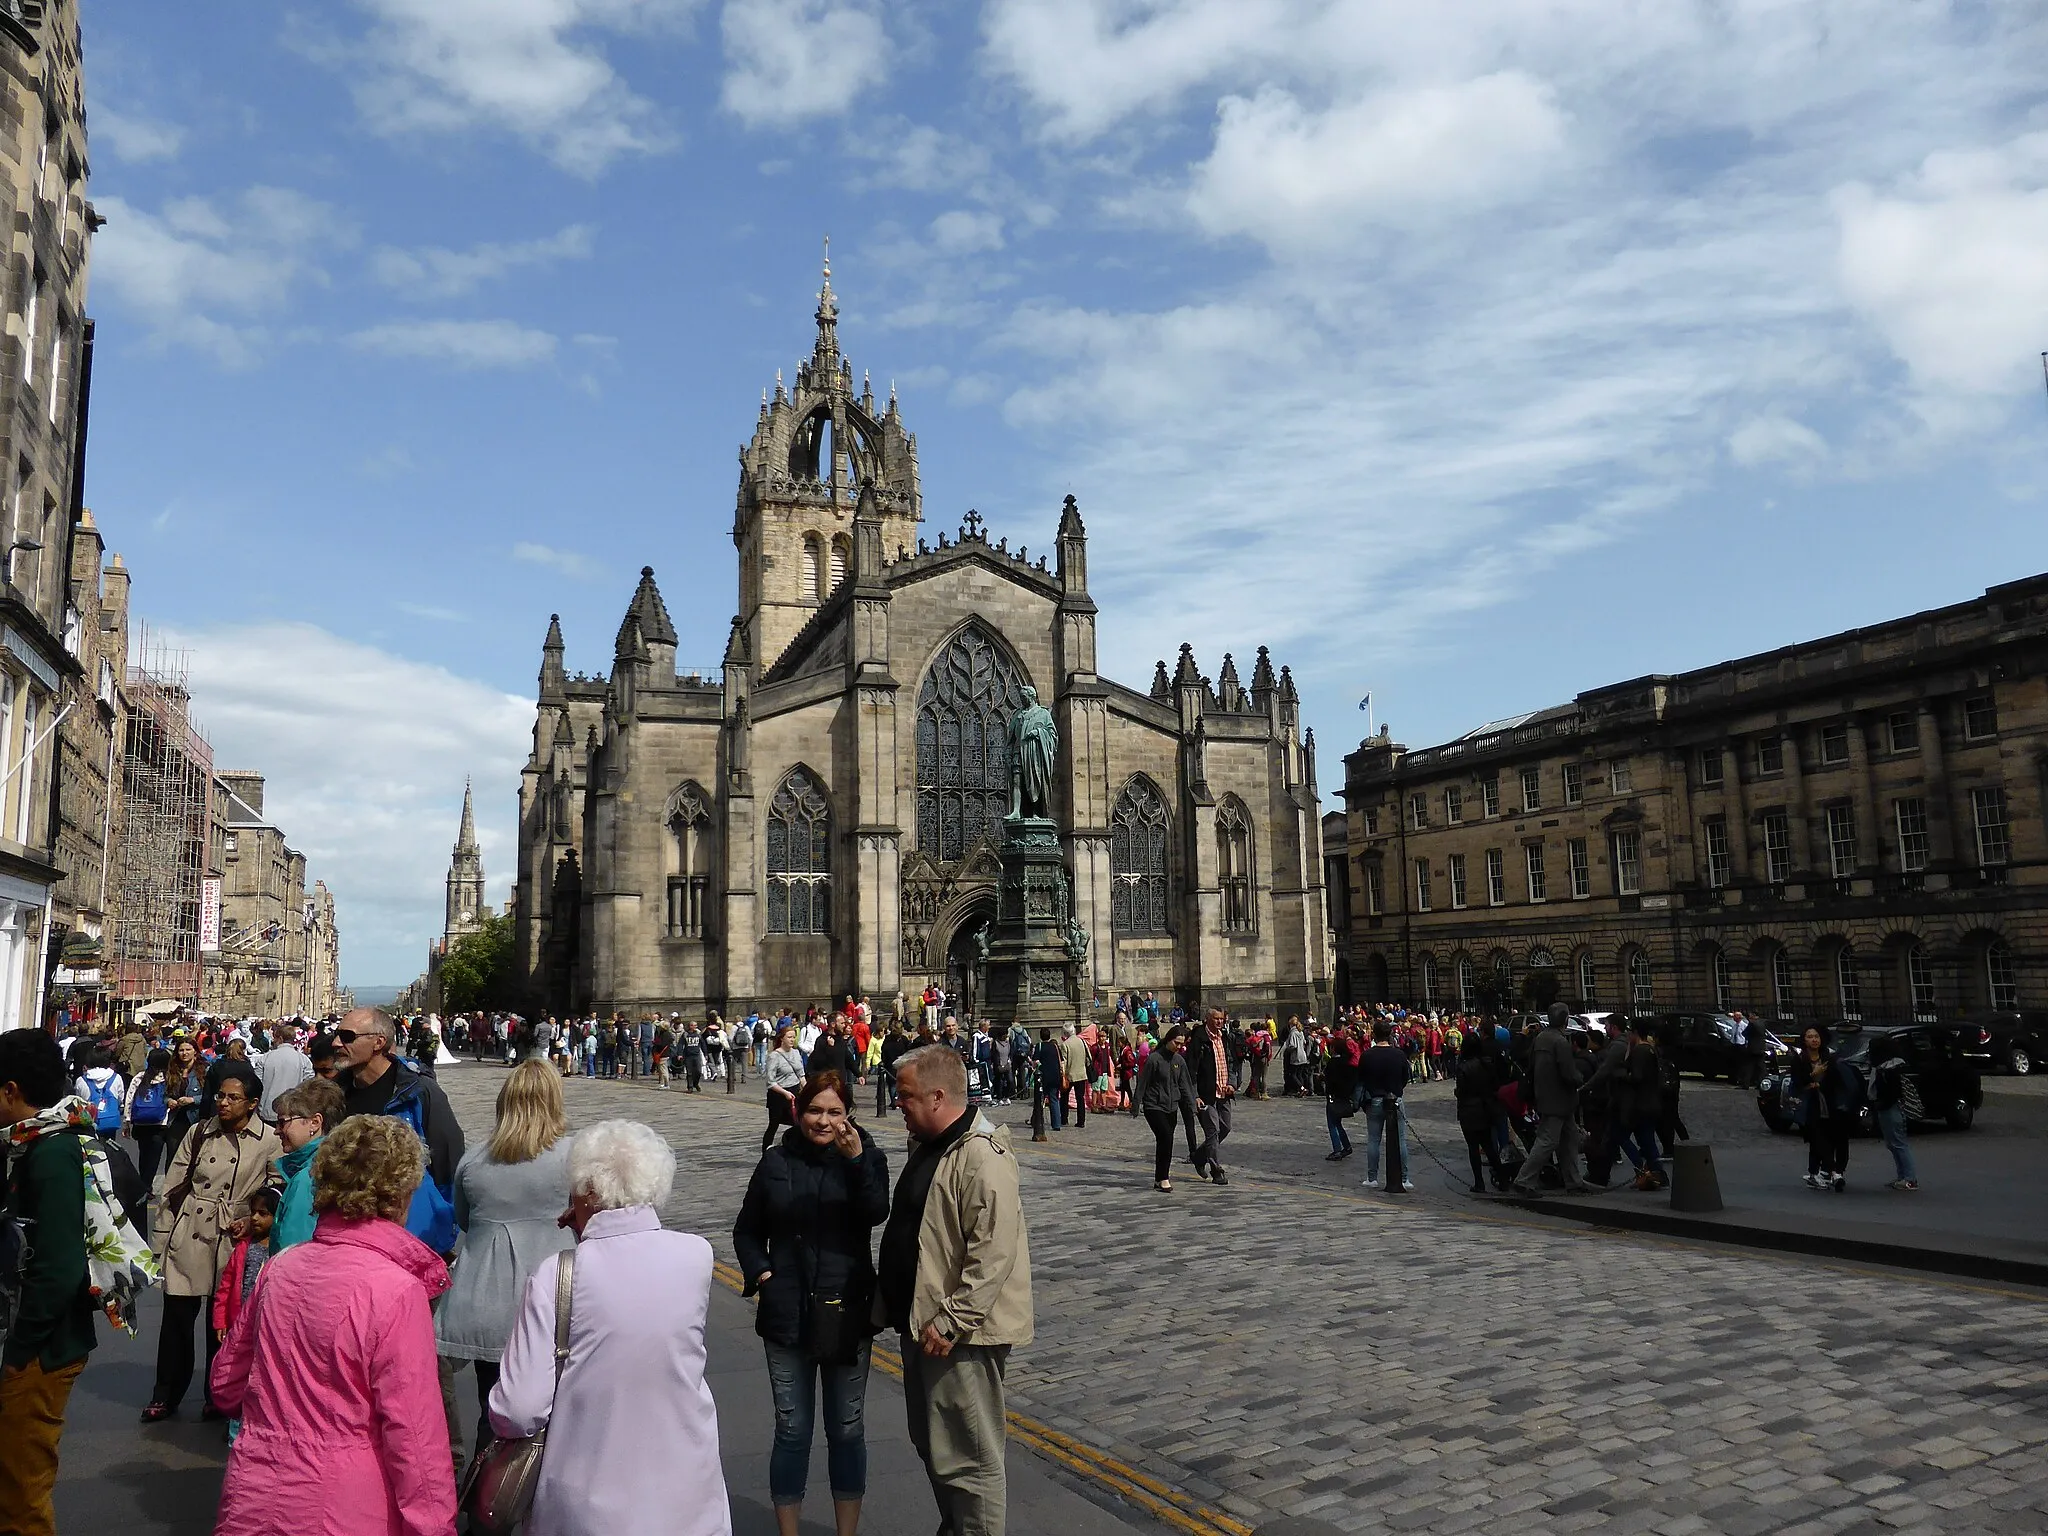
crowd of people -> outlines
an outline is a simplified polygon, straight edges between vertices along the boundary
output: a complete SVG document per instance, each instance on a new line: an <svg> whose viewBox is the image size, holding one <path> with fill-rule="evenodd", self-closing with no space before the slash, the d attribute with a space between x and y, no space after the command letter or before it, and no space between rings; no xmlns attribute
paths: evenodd
<svg viewBox="0 0 2048 1536"><path fill-rule="evenodd" d="M713 1251L703 1238L662 1228L677 1154L651 1127L619 1119L571 1131L563 1094L564 1066L539 1038L500 1084L491 1137L472 1148L404 1024L363 1008L320 1026L216 1027L177 1017L64 1047L40 1029L0 1034L0 1122L8 1126L8 1205L0 1242L6 1370L0 1385L0 1503L10 1531L53 1532L56 1462L69 1394L96 1343L95 1314L133 1331L139 1293L161 1283L164 1321L146 1423L175 1415L199 1368L193 1328L204 1326L203 1416L224 1420L231 1445L215 1530L237 1536L313 1531L453 1536L469 1469L545 1435L524 1529L539 1535L730 1532L716 1406L704 1370ZM819 1030L779 1135L765 1147L733 1227L775 1402L770 1494L781 1530L797 1530L821 1385L836 1529L855 1531L867 1476L863 1408L872 1338L893 1331L903 1360L910 1430L947 1532L1001 1534L1006 1520L1004 1377L1009 1351L1033 1332L1028 1240L1009 1135L974 1106L961 1054L935 1042L896 1054L890 1084L913 1148L892 1188L885 1153L854 1117L858 1062L827 1025ZM152 1182L113 1143L137 1125L164 1125L169 1156ZM465 1460L458 1383L474 1372L473 1455Z"/></svg>

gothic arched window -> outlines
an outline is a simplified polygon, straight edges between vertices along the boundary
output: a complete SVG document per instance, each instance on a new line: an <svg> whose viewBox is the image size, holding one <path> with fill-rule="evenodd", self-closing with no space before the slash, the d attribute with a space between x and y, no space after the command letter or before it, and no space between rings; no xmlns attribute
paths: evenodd
<svg viewBox="0 0 2048 1536"><path fill-rule="evenodd" d="M1169 828L1165 806L1156 788L1147 779L1134 778L1123 790L1114 808L1111 822L1112 932L1127 935L1163 935L1169 933L1168 868Z"/></svg>
<svg viewBox="0 0 2048 1536"><path fill-rule="evenodd" d="M809 535L803 541L800 574L801 598L806 601L820 598L824 595L820 586L821 546L819 538L815 535Z"/></svg>
<svg viewBox="0 0 2048 1536"><path fill-rule="evenodd" d="M670 937L704 938L709 936L711 874L715 842L708 800L696 783L686 781L670 795L666 808L666 825L670 840L667 892L666 931Z"/></svg>
<svg viewBox="0 0 2048 1536"><path fill-rule="evenodd" d="M1256 909L1254 904L1252 870L1252 838L1249 817L1241 802L1232 796L1225 798L1218 808L1216 826L1223 929L1227 932L1250 932L1256 928Z"/></svg>
<svg viewBox="0 0 2048 1536"><path fill-rule="evenodd" d="M940 863L958 862L983 834L997 835L1010 803L1009 719L1022 705L1022 681L1008 651L979 623L970 623L937 654L919 692L916 730L918 847Z"/></svg>
<svg viewBox="0 0 2048 1536"><path fill-rule="evenodd" d="M788 775L770 803L767 826L767 862L768 932L798 934L830 932L830 811L820 787L805 769L796 768Z"/></svg>
<svg viewBox="0 0 2048 1536"><path fill-rule="evenodd" d="M845 577L851 558L851 541L844 535L834 536L830 546L828 574L827 594L836 590Z"/></svg>

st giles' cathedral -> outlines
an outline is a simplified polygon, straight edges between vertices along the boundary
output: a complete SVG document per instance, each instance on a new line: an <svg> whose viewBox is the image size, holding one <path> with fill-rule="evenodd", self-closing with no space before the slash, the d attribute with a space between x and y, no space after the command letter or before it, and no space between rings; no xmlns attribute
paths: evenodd
<svg viewBox="0 0 2048 1536"><path fill-rule="evenodd" d="M1032 686L1058 723L1053 797L1081 961L1098 997L1138 988L1184 1005L1287 1014L1327 1005L1329 972L1313 734L1303 735L1295 683L1260 647L1246 683L1228 655L1212 682L1187 646L1140 691L1099 676L1084 524L1073 497L1064 503L1050 560L991 539L971 512L954 537L924 538L916 438L842 358L828 266L811 357L763 403L741 461L733 536L738 552L738 601L719 676L677 675L677 635L649 567L619 624L608 674L570 674L558 620L543 643L532 754L521 776L516 922L529 1007L551 1011L730 1013L865 994L883 1011L935 981L971 1007L981 980L978 958L997 902L1002 819L1011 807L1009 721Z"/></svg>

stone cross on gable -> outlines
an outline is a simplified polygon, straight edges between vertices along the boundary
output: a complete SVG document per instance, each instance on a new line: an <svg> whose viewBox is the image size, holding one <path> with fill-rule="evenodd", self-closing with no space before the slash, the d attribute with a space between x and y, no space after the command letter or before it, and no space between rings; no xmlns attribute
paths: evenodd
<svg viewBox="0 0 2048 1536"><path fill-rule="evenodd" d="M961 530L962 538L982 539L985 522L976 509L970 509L963 519Z"/></svg>

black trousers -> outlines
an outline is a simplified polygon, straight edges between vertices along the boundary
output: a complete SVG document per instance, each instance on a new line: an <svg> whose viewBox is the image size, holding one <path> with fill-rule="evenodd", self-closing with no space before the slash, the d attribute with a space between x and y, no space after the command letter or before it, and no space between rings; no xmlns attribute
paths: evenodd
<svg viewBox="0 0 2048 1536"><path fill-rule="evenodd" d="M1073 1098L1073 1122L1077 1128L1085 1124L1090 1080L1083 1078L1072 1081L1068 1086Z"/></svg>
<svg viewBox="0 0 2048 1536"><path fill-rule="evenodd" d="M145 1192L151 1189L162 1158L166 1139L166 1125L159 1123L131 1125L130 1135L137 1148L137 1167Z"/></svg>
<svg viewBox="0 0 2048 1536"><path fill-rule="evenodd" d="M1171 1164L1176 1118L1172 1112L1146 1108L1144 1116L1153 1134L1155 1145L1155 1183L1168 1179Z"/></svg>
<svg viewBox="0 0 2048 1536"><path fill-rule="evenodd" d="M205 1336L205 1357L208 1375L219 1347L210 1324L210 1296L165 1296L159 1345L156 1378L150 1401L163 1403L174 1409L180 1405L191 1384L196 1364L193 1327L201 1327ZM210 1386L203 1385L203 1400L210 1405Z"/></svg>

